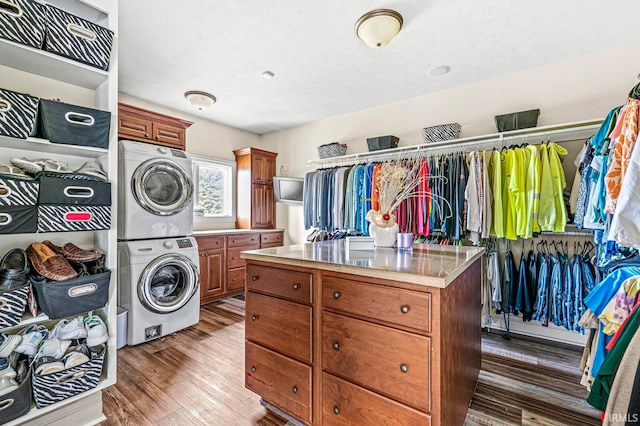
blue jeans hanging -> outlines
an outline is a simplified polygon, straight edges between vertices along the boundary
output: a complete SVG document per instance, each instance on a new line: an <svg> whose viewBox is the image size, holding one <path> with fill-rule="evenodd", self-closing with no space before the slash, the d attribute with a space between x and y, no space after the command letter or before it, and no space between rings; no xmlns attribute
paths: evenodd
<svg viewBox="0 0 640 426"><path fill-rule="evenodd" d="M537 260L538 268L537 295L535 305L535 311L533 315L533 319L541 322L543 326L548 326L549 304L550 262L546 255L538 251Z"/></svg>
<svg viewBox="0 0 640 426"><path fill-rule="evenodd" d="M549 298L550 306L549 319L555 326L562 326L562 266L560 260L560 254L557 252L557 257L551 254L549 256L551 268L550 289L550 294Z"/></svg>

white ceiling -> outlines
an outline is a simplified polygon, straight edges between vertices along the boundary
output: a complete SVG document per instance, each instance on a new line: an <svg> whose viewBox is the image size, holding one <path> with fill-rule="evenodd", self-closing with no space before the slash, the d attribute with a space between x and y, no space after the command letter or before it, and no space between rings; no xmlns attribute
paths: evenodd
<svg viewBox="0 0 640 426"><path fill-rule="evenodd" d="M261 134L402 100L449 88L640 41L637 20L640 15L640 2L636 0L535 0L386 0L314 0L193 0L180 2L165 0L124 0L119 4L119 88L122 93L200 117ZM377 7L397 10L404 17L404 27L390 45L381 49L369 48L355 36L354 24L362 14ZM214 94L219 101L209 109L198 112L182 96L186 90L202 90ZM443 77L430 77L426 71L441 64L451 65L452 71ZM275 78L268 80L261 75L266 69L275 72ZM596 66L625 66L623 57L620 64L592 64Z"/></svg>

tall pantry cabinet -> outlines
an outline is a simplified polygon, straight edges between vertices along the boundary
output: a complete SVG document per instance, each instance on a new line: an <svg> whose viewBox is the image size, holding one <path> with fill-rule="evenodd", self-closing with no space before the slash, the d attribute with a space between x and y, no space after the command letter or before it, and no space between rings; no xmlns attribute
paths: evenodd
<svg viewBox="0 0 640 426"><path fill-rule="evenodd" d="M234 151L237 164L237 215L236 228L243 229L275 229L275 202L273 181L276 171L276 153L250 147Z"/></svg>
<svg viewBox="0 0 640 426"><path fill-rule="evenodd" d="M83 248L95 248L106 254L106 267L115 272L117 268L116 220L117 156L118 42L118 0L48 0L47 3L99 25L108 28L115 33L108 72L31 47L0 39L0 87L17 92L30 94L43 99L59 99L67 103L111 112L111 119L108 149L52 143L46 140L36 138L18 139L0 136L0 163L8 165L11 157L25 157L31 159L47 158L67 163L74 171L88 161L97 161L107 173L111 184L111 226L110 230L27 234L4 234L0 240L0 253L4 254L12 248L18 247L25 248L31 243L49 240L57 244L71 242ZM96 388L40 409L34 407L26 414L6 424L53 425L94 424L104 419L102 412L102 390L116 382L116 319L117 289L116 274L112 272L107 305L94 313L100 315L107 325L110 336L100 380ZM50 321L43 313L35 317L25 313L20 324L5 332L13 334L31 324L46 324L50 329L58 320Z"/></svg>

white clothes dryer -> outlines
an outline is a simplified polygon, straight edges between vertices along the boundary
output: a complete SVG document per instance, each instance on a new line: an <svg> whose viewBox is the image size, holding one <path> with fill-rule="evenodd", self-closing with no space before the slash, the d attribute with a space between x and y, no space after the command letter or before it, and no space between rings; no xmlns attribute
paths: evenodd
<svg viewBox="0 0 640 426"><path fill-rule="evenodd" d="M200 298L199 291L198 248L194 237L176 238L118 242L118 305L128 311L127 326L127 345L134 345L146 342L175 332L195 324L199 321Z"/></svg>
<svg viewBox="0 0 640 426"><path fill-rule="evenodd" d="M192 160L188 153L180 150L139 142L123 140L119 142L118 226L118 240L130 240L187 236L193 233L193 203L194 189L192 177Z"/></svg>

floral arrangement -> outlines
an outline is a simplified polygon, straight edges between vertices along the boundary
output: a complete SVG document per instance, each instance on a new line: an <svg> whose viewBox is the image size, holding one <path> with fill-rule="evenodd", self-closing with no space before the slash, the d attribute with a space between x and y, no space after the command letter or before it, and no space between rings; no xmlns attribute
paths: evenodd
<svg viewBox="0 0 640 426"><path fill-rule="evenodd" d="M403 162L399 160L382 164L378 172L375 176L372 197L372 206L378 208L373 208L369 210L365 219L379 227L387 228L396 225L396 216L392 213L400 203L406 199L416 195L415 191L426 178L420 174L420 161L415 161Z"/></svg>

